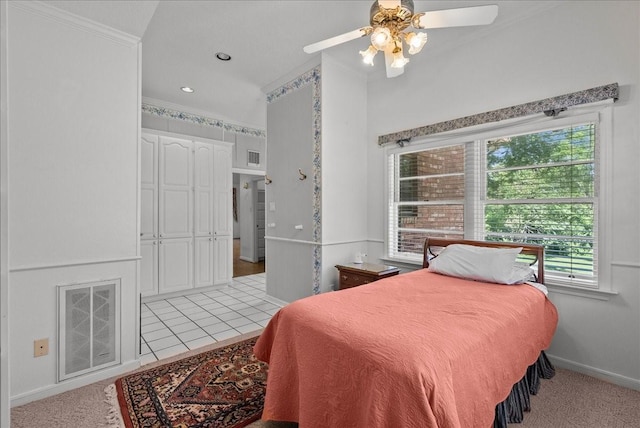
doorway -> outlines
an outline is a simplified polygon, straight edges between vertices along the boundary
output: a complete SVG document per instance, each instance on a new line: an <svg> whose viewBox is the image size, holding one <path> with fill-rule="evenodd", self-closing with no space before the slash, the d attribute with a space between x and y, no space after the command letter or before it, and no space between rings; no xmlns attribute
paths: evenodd
<svg viewBox="0 0 640 428"><path fill-rule="evenodd" d="M264 242L266 214L265 209L265 193L264 176L239 173L234 173L234 214L233 277L245 276L265 272L265 247Z"/></svg>

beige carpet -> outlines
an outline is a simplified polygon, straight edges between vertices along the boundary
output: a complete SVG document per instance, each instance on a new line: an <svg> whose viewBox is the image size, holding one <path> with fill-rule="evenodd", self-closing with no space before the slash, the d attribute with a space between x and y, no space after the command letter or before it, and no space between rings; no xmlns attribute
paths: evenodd
<svg viewBox="0 0 640 428"><path fill-rule="evenodd" d="M525 414L524 422L513 427L533 428L637 428L640 420L640 392L624 388L567 370L558 369L555 377L550 380L542 380L539 394L532 397L532 411ZM109 411L109 405L105 400L104 388L114 381L110 379L18 407L13 408L11 412L11 428L33 428L37 427L58 428L95 428L108 426L106 416ZM254 336L255 332L171 358L172 360L196 353L206 349L211 349ZM298 425L288 423L258 422L248 425L252 428L291 428ZM153 364L165 363L168 360ZM148 365L141 369L152 367Z"/></svg>

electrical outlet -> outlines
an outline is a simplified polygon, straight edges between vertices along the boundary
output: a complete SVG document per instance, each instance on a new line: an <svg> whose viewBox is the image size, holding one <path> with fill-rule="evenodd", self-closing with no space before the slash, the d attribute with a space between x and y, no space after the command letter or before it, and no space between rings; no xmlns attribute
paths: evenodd
<svg viewBox="0 0 640 428"><path fill-rule="evenodd" d="M34 343L34 357L38 357L47 355L49 351L49 341L48 337L43 339L35 340Z"/></svg>

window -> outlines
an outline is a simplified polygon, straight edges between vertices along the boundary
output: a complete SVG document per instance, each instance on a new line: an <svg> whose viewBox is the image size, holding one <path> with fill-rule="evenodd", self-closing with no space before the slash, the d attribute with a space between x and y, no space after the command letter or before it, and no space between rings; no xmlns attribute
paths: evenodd
<svg viewBox="0 0 640 428"><path fill-rule="evenodd" d="M545 274L549 283L577 286L596 287L598 276L598 221L599 191L598 134L600 123L597 113L586 116L565 118L519 127L515 126L439 141L433 137L429 141L403 148L395 148L388 151L388 222L387 255L394 260L421 261L424 241L426 236L534 243L545 245Z"/></svg>
<svg viewBox="0 0 640 428"><path fill-rule="evenodd" d="M426 236L449 237L463 238L464 229L465 177L465 145L452 146L399 154L391 159L391 166L397 179L393 180L394 187L391 192L395 200L391 207L390 218L393 224L390 229L392 246L390 254L404 258L421 260L422 248Z"/></svg>
<svg viewBox="0 0 640 428"><path fill-rule="evenodd" d="M499 241L503 240L541 244L545 246L545 272L559 280L594 280L596 273L595 256L596 252L595 227L597 201L595 197L595 123L586 123L534 133L485 140L483 144L486 155L485 166L484 229L484 239Z"/></svg>

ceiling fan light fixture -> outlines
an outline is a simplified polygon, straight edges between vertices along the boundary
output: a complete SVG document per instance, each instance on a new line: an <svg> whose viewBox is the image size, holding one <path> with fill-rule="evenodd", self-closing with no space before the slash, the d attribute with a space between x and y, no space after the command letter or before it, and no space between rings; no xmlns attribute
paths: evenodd
<svg viewBox="0 0 640 428"><path fill-rule="evenodd" d="M492 5L474 6L414 13L414 0L373 0L370 10L369 26L363 27L305 46L304 52L311 54L330 47L366 36L370 37L371 45L368 49L360 52L364 62L373 66L373 59L378 51L382 51L384 56L387 77L392 78L401 75L409 59L405 58L402 51L405 43L410 55L415 55L422 50L427 41L427 34L417 30L425 30L455 27L464 27L486 25L492 24L498 14L498 5Z"/></svg>
<svg viewBox="0 0 640 428"><path fill-rule="evenodd" d="M392 40L391 32L388 28L384 27L376 27L373 31L371 38L371 42L372 46L379 50L384 50L389 44Z"/></svg>
<svg viewBox="0 0 640 428"><path fill-rule="evenodd" d="M373 66L373 60L378 51L373 45L370 45L368 49L364 51L359 51L360 54L363 58L363 62L368 65Z"/></svg>
<svg viewBox="0 0 640 428"><path fill-rule="evenodd" d="M414 33L415 32L410 32L405 34L405 41L409 47L408 53L412 55L419 53L427 42L427 34L422 32Z"/></svg>

